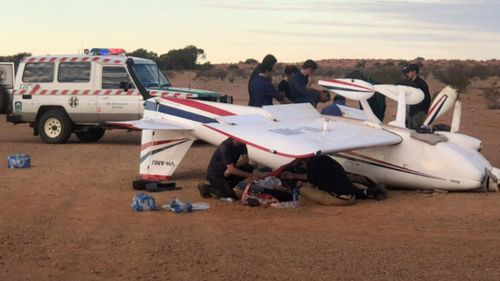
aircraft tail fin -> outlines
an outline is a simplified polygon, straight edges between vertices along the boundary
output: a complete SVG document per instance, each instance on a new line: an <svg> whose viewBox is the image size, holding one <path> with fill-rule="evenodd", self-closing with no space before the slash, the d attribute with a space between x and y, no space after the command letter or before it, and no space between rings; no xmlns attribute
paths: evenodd
<svg viewBox="0 0 500 281"><path fill-rule="evenodd" d="M456 90L449 86L446 86L436 97L431 105L426 118L423 124L427 126L431 125L434 121L445 113L455 105L457 108L461 109L461 106L455 104L456 101L458 101L458 94ZM455 123L454 127L458 130L459 124L456 123L460 120L456 120L457 117L459 118L460 116L455 116L457 113L455 109L454 116L454 123Z"/></svg>
<svg viewBox="0 0 500 281"><path fill-rule="evenodd" d="M142 130L142 138L140 158L140 179L145 180L154 181L169 180L171 176L177 168L195 139L188 137L181 132L170 130Z"/></svg>

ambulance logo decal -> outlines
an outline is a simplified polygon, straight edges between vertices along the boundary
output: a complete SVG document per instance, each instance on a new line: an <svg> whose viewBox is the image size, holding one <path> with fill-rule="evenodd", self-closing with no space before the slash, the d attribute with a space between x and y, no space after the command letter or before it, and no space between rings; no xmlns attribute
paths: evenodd
<svg viewBox="0 0 500 281"><path fill-rule="evenodd" d="M79 103L79 100L77 96L71 96L68 102L69 105L73 108L77 107Z"/></svg>
<svg viewBox="0 0 500 281"><path fill-rule="evenodd" d="M22 102L18 101L16 101L14 105L14 108L15 112L21 112L22 110Z"/></svg>

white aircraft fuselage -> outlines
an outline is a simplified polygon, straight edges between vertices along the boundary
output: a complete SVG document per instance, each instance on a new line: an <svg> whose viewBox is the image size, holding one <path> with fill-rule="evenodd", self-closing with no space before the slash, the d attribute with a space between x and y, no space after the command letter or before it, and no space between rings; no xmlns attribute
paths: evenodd
<svg viewBox="0 0 500 281"><path fill-rule="evenodd" d="M350 173L364 176L375 182L399 188L438 189L454 191L498 187L498 180L490 172L496 170L480 153L481 142L474 138L461 134L446 132L439 132L440 136L433 134L426 134L429 139L438 143L432 144L412 135L416 134L414 130L389 125L381 124L379 130L384 130L399 136L402 140L397 144L334 153L329 155L335 159ZM144 119L165 119L172 123L193 129L177 133L188 139L199 139L214 145L218 145L229 136L238 140L238 136L231 136L226 133L210 128L206 124L220 121L220 117L235 115L261 115L269 119L269 112L261 108L229 104L181 99L157 97L146 101L144 115ZM285 155L271 151L260 144L246 142L250 159L274 169L281 167L295 159L289 155ZM141 159L151 154L158 142L150 139L144 140L144 134L149 134L147 129L143 133L143 148L141 154ZM345 121L371 126L364 121L338 117L324 116L332 122L327 122L328 130L336 130L335 120L339 118ZM141 162L141 175L150 168L149 164ZM147 141L150 145L144 145Z"/></svg>

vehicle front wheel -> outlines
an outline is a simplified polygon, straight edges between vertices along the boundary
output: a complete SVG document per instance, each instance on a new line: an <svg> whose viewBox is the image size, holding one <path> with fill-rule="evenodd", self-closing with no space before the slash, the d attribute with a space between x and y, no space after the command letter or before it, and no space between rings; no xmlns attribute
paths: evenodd
<svg viewBox="0 0 500 281"><path fill-rule="evenodd" d="M69 118L66 113L61 110L57 109L49 110L42 115L38 123L38 127L40 134L40 136L44 142L51 144L59 144L66 143L71 135L72 131L72 122Z"/></svg>
<svg viewBox="0 0 500 281"><path fill-rule="evenodd" d="M90 129L86 131L82 131L78 132L75 133L78 138L79 139L83 142L96 142L100 140L104 135L105 133L105 129L101 128L90 128Z"/></svg>

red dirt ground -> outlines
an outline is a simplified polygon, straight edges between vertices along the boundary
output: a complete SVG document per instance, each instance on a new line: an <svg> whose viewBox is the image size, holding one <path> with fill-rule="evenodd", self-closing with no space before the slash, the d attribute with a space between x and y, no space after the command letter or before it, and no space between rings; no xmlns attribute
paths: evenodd
<svg viewBox="0 0 500 281"><path fill-rule="evenodd" d="M130 183L137 176L140 134L121 131L109 131L101 142L93 144L81 144L73 136L67 145L48 145L32 135L32 130L26 125L11 126L1 115L0 128L0 196L2 203L0 214L0 280L500 280L500 193L430 193L415 191L390 191L386 201L362 201L351 207L324 207L309 203L297 209L254 208L200 198L196 188L197 181L203 178L205 169L214 148L208 145L194 145L176 173L176 179L182 190L153 194L161 205L176 196L191 202L204 201L210 203L210 210L186 214L176 214L165 211L137 213L130 210L130 203L135 194ZM500 166L499 111L485 110L484 102L478 93L473 92L464 97L462 131L484 140L484 154L496 167ZM14 153L26 153L32 156L32 167L24 170L6 169L6 157Z"/></svg>

